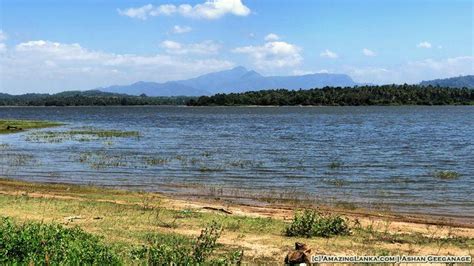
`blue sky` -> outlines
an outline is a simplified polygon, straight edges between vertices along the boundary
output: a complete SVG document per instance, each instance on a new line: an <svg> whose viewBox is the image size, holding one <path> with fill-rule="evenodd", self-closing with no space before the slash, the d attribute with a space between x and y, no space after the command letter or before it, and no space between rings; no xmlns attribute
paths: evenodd
<svg viewBox="0 0 474 266"><path fill-rule="evenodd" d="M473 0L397 0L376 1L372 0L334 0L330 1L308 0L196 0L169 1L44 0L1 0L0 25L0 92L14 93L35 92L53 92L75 89L89 89L116 84L127 84L142 80L159 82L192 77L241 65L265 75L296 75L312 73L346 73L356 81L380 84L389 83L416 83L422 80L470 74L474 74L473 41Z"/></svg>

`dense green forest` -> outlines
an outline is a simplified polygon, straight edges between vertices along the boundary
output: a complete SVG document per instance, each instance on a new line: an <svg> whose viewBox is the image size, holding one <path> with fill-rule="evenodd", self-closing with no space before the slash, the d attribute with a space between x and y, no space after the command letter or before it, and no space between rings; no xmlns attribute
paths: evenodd
<svg viewBox="0 0 474 266"><path fill-rule="evenodd" d="M299 90L287 90L283 89L271 90L253 91L241 93L219 94L210 97L206 96L199 97L197 100L191 99L187 104L191 106L215 106L220 105L224 106L247 105L274 105L278 106L309 105L346 106L371 105L461 105L474 104L474 90L465 88L461 89L447 88L429 86L409 85L363 86L351 88L331 87L326 87L321 89Z"/></svg>
<svg viewBox="0 0 474 266"><path fill-rule="evenodd" d="M54 94L30 94L18 95L0 94L0 106L86 106L129 105L177 105L200 106L215 106L220 105L224 106L245 105L274 105L279 106L290 105L323 105L336 106L379 105L461 105L474 104L474 90L466 88L449 88L434 86L408 85L364 86L354 87L326 87L321 89L299 90L290 90L282 89L253 91L241 93L217 94L213 96L189 97L184 96L174 97L149 97L145 95L137 96L96 91L71 91Z"/></svg>
<svg viewBox="0 0 474 266"><path fill-rule="evenodd" d="M91 106L124 105L185 105L192 97L186 97L182 96L176 97L147 97L146 95L138 96L133 96L122 94L109 93L97 91L87 91L83 92L75 91L69 91L55 94L34 94L14 95L4 94L0 93L0 106Z"/></svg>

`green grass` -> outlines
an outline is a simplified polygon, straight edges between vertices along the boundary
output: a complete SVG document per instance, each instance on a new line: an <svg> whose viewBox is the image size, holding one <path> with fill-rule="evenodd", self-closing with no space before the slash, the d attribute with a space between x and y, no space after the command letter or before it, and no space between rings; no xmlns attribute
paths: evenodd
<svg viewBox="0 0 474 266"><path fill-rule="evenodd" d="M53 127L62 125L61 123L49 121L42 121L22 120L0 120L0 134L4 134L20 132L25 131L23 130L42 128ZM10 129L6 129L9 128L10 126Z"/></svg>
<svg viewBox="0 0 474 266"><path fill-rule="evenodd" d="M129 245L121 245L112 246L104 243L103 239L84 231L78 227L69 228L62 225L52 223L48 224L37 222L28 222L21 224L8 217L0 217L0 264L61 265L122 265L133 261L141 265L157 265L174 264L178 265L217 264L235 264L240 262L242 252L238 250L217 255L215 251L218 246L217 241L222 231L221 225L215 222L206 227L197 238L192 238L175 234L167 234L157 233L147 235L147 243L141 246Z"/></svg>
<svg viewBox="0 0 474 266"><path fill-rule="evenodd" d="M84 264L89 265L112 264L118 264L120 260L111 248L102 243L100 238L85 232L81 229L77 227L73 228L66 228L60 225L31 222L20 224L14 223L12 219L4 217L0 217L0 264L28 264L32 265L37 264L66 264L73 265Z"/></svg>
<svg viewBox="0 0 474 266"><path fill-rule="evenodd" d="M165 234L155 234L148 236L148 244L132 250L131 253L133 258L147 263L149 265L166 265L170 264L181 265L197 265L201 264L218 265L240 264L242 257L242 251L238 250L233 251L226 254L214 254L217 246L217 241L221 234L222 230L222 226L216 222L212 222L209 226L202 230L200 235L194 239L184 236Z"/></svg>

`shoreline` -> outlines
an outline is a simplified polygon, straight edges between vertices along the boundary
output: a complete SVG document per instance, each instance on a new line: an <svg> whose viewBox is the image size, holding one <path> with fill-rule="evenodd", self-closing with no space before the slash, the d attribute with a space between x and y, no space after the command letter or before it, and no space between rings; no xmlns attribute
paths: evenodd
<svg viewBox="0 0 474 266"><path fill-rule="evenodd" d="M373 210L366 208L359 208L351 210L335 206L328 203L322 203L310 202L303 200L281 200L275 199L274 203L259 201L254 197L216 196L203 194L187 194L171 193L156 191L146 191L96 185L87 185L66 183L26 181L9 178L0 177L0 194L6 194L2 190L2 186L16 184L27 187L72 187L96 190L113 191L118 191L122 193L155 195L161 198L165 198L171 201L186 202L193 205L200 206L208 205L225 206L229 208L241 209L242 214L253 215L257 215L263 213L271 213L275 215L267 215L272 218L281 218L285 220L291 219L295 210L308 209L314 209L323 213L327 213L341 215L353 218L382 219L386 219L399 222L428 225L457 227L470 228L474 229L474 219L466 218L460 215L449 217L440 217L434 214L399 212L395 211ZM186 185L181 186L173 185L172 188L185 187L190 187ZM460 218L460 220L455 220L452 218Z"/></svg>
<svg viewBox="0 0 474 266"><path fill-rule="evenodd" d="M315 209L322 212L356 218L379 219L387 219L393 221L426 225L470 228L474 229L474 217L469 217L461 215L443 214L416 212L402 211L392 210L389 205L388 208L377 209L364 206L358 206L354 208L348 208L343 205L338 207L338 202L333 203L314 200L291 198L272 198L265 193L259 197L253 194L248 194L239 196L222 194L216 195L208 191L201 190L202 186L198 185L180 184L171 184L163 186L171 190L182 190L178 192L172 192L148 190L144 190L114 186L86 184L56 182L24 180L20 179L0 177L0 193L2 195L1 186L5 181L16 182L41 186L69 186L96 189L108 191L121 191L124 193L138 193L154 195L178 201L182 201L191 202L197 205L211 204L249 210L249 214L253 214L253 210L258 213L268 211L272 213L291 213L291 215L286 215L283 220L289 220L294 213L294 210L311 209Z"/></svg>
<svg viewBox="0 0 474 266"><path fill-rule="evenodd" d="M150 233L162 235L196 237L204 226L213 220L222 224L224 230L218 242L222 251L239 249L245 251L244 263L281 263L288 251L292 250L295 242L302 242L313 248L314 254L341 255L378 255L382 254L401 255L467 255L474 247L474 228L452 224L433 223L428 220L412 220L388 215L360 213L338 213L336 209L328 210L321 208L316 211L344 217L353 232L347 236L337 236L329 238L317 237L310 238L285 236L283 232L292 221L295 213L294 206L270 206L262 207L231 203L222 200L206 199L177 198L158 193L129 191L88 186L26 182L0 178L0 216L10 217L19 222L37 221L43 223L59 223L71 228L77 226L87 232L100 236L108 243L121 247L131 247L143 245Z"/></svg>

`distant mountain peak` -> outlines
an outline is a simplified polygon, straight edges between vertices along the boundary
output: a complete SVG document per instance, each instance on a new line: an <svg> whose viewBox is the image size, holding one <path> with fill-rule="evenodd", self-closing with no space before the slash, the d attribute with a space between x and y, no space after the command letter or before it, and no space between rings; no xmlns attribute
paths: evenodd
<svg viewBox="0 0 474 266"><path fill-rule="evenodd" d="M297 89L321 88L327 86L353 86L357 84L348 76L344 74L315 74L299 76L264 76L253 70L249 70L242 66L238 66L231 69L206 74L186 80L170 81L164 83L146 82L142 81L126 86L113 86L106 88L101 88L102 91L138 95L144 93L150 96L191 96L208 95L218 93L222 93L241 92L251 90L276 89L276 88Z"/></svg>
<svg viewBox="0 0 474 266"><path fill-rule="evenodd" d="M253 70L249 70L251 71L247 71L242 77L243 78L251 78L262 77L262 75L257 72Z"/></svg>

